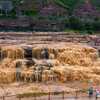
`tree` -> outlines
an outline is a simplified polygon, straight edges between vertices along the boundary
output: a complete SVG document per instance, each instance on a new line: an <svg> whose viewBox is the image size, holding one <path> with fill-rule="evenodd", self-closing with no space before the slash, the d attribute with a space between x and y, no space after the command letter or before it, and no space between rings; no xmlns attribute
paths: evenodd
<svg viewBox="0 0 100 100"><path fill-rule="evenodd" d="M74 16L71 16L69 19L69 24L70 28L77 30L82 30L84 27L84 25L80 19Z"/></svg>
<svg viewBox="0 0 100 100"><path fill-rule="evenodd" d="M25 2L23 1L25 0L12 0L15 10L16 10L16 14L20 13L18 9L19 9L18 6L19 5Z"/></svg>

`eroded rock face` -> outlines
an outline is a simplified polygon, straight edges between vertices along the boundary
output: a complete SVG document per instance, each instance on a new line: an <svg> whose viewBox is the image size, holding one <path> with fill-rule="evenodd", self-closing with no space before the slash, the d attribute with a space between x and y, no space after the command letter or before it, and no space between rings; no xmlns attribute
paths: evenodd
<svg viewBox="0 0 100 100"><path fill-rule="evenodd" d="M14 82L16 79L16 64L18 61L22 62L21 70L21 74L23 79L23 81L28 79L30 82L30 80L34 82L35 81L36 81L37 76L35 75L41 75L41 77L43 81L54 80L58 79L58 80L63 82L70 81L76 81L74 80L81 81L81 80L86 81L92 79L95 81L93 82L100 82L100 67L99 69L100 64L100 60L98 55L98 51L95 49L86 45L81 44L77 44L71 43L70 44L66 43L67 44L63 43L59 44L54 44L38 45L34 45L32 48L32 59L34 62L34 64L31 63L31 64L28 68L26 63L30 59L25 59L23 55L24 55L24 49L18 46L12 48L7 46L6 47L2 47L2 49L1 49L4 54L5 52L7 56L5 57L1 60L0 69L0 83ZM41 53L43 50L43 48L47 48L49 55L49 59L41 59ZM42 68L36 68L40 66ZM52 67L49 66L53 65L52 66ZM36 69L41 69L39 70ZM12 76L14 77L11 77Z"/></svg>
<svg viewBox="0 0 100 100"><path fill-rule="evenodd" d="M78 46L74 46L70 47L72 46L66 48L63 52L59 53L57 59L62 63L68 64L71 65L88 66L92 66L93 65L93 61L94 61L98 58L98 54L96 50L92 48L88 47L81 46L77 45Z"/></svg>

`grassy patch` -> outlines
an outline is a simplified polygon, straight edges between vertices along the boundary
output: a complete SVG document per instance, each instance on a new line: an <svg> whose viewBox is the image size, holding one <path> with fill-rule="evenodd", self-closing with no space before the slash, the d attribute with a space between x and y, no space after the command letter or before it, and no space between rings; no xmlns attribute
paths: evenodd
<svg viewBox="0 0 100 100"><path fill-rule="evenodd" d="M51 95L58 95L63 93L61 92L49 92L51 93L47 92L49 93L42 92L38 92L36 93L32 92L28 92L28 93L19 94L18 93L17 98L23 98L34 97L47 96L50 94Z"/></svg>
<svg viewBox="0 0 100 100"><path fill-rule="evenodd" d="M31 93L27 93L19 94L17 96L18 98L31 97L38 97L48 95L48 93L33 93L29 92Z"/></svg>

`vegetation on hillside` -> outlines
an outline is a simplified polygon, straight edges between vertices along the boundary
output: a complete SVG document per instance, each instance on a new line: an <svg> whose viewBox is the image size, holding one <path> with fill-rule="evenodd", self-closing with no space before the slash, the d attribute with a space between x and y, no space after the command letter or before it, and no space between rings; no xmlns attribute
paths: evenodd
<svg viewBox="0 0 100 100"><path fill-rule="evenodd" d="M100 12L100 0L91 0L92 5L96 7L98 11L99 10Z"/></svg>
<svg viewBox="0 0 100 100"><path fill-rule="evenodd" d="M2 15L1 13L0 18L17 18L16 15L19 16L17 15L21 16L20 15L30 19L34 21L28 21L32 23L30 25L32 28L30 29L33 29L33 24L35 27L35 24L39 23L40 24L40 21L43 22L41 26L45 25L51 29L51 32L54 28L57 32L58 30L58 29L62 31L67 30L73 30L86 31L90 33L94 32L95 31L100 31L100 4L100 0L89 0L88 4L87 2L86 4L85 0L11 0L13 1L14 9L6 15L5 16L5 12L2 11ZM62 25L61 26L63 25L63 27L64 28L60 29L62 27L58 27L59 26L58 23ZM83 14L80 16L78 16L80 12L81 13ZM34 23L35 20L37 23ZM44 28L43 26L43 30L45 30ZM38 27L39 25L36 25ZM49 15L48 13L49 11ZM97 13L98 11L99 13ZM41 13L42 12L44 13ZM76 13L77 12L79 13ZM56 28L57 27L57 30ZM48 31L48 28L47 29Z"/></svg>
<svg viewBox="0 0 100 100"><path fill-rule="evenodd" d="M54 0L56 4L57 4L63 7L69 11L71 13L75 8L75 7L84 2L84 0Z"/></svg>
<svg viewBox="0 0 100 100"><path fill-rule="evenodd" d="M88 20L84 19L83 21L81 18L77 18L76 16L73 16L69 17L66 21L65 19L66 24L66 28L77 31L81 31L86 32L92 34L94 32L99 32L100 30L100 19Z"/></svg>

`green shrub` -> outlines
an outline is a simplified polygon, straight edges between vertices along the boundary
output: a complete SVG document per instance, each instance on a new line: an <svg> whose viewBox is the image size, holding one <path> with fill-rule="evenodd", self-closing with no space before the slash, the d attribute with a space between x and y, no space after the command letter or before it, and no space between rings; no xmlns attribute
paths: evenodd
<svg viewBox="0 0 100 100"><path fill-rule="evenodd" d="M34 16L38 14L39 13L35 10L31 10L27 11L23 11L23 15L30 16Z"/></svg>
<svg viewBox="0 0 100 100"><path fill-rule="evenodd" d="M83 30L84 26L84 25L80 19L74 16L73 18L73 16L69 18L69 24L70 28L71 28L75 30Z"/></svg>
<svg viewBox="0 0 100 100"><path fill-rule="evenodd" d="M85 1L83 0L54 0L56 4L57 4L63 7L69 11L69 13L73 13L72 12L75 8L77 6L80 4L81 4Z"/></svg>

